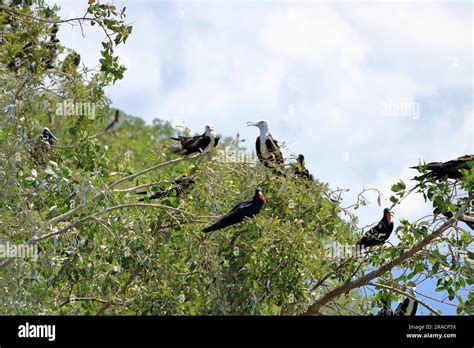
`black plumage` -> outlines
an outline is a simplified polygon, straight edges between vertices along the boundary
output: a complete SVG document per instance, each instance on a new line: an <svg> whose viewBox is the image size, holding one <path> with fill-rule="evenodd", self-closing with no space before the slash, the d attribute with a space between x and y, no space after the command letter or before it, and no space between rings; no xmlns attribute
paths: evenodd
<svg viewBox="0 0 474 348"><path fill-rule="evenodd" d="M142 198L138 201L143 201L146 199L152 200L153 199L161 199L167 197L178 197L184 194L184 192L195 184L195 182L193 179L186 176L182 176L182 177L175 179L171 182L172 186L171 187L161 186L156 191L155 193L147 198ZM137 192L137 194L148 194L145 190L144 192Z"/></svg>
<svg viewBox="0 0 474 348"><path fill-rule="evenodd" d="M118 123L119 121L119 115L120 113L118 109L117 109L115 113L114 119L110 122L110 124L106 127L105 132L111 131Z"/></svg>
<svg viewBox="0 0 474 348"><path fill-rule="evenodd" d="M412 298L407 297L398 305L394 314L396 316L415 316L417 311L418 303L418 301L412 299Z"/></svg>
<svg viewBox="0 0 474 348"><path fill-rule="evenodd" d="M393 213L386 207L383 212L383 217L378 224L365 233L361 240L357 241L357 245L365 248L374 246L382 244L389 238L393 230L394 226L393 222L391 220Z"/></svg>
<svg viewBox="0 0 474 348"><path fill-rule="evenodd" d="M253 197L247 200L243 201L238 204L227 214L221 217L212 225L202 230L204 232L210 232L218 230L241 222L246 218L250 218L254 216L259 213L264 204L267 203L265 198L262 193L261 189L257 188Z"/></svg>
<svg viewBox="0 0 474 348"><path fill-rule="evenodd" d="M474 161L474 155L465 155L452 160L445 162L432 162L425 165L414 166L409 168L420 170L421 171L424 167L427 171L427 173L423 175L413 178L416 180L424 180L422 179L433 177L439 180L446 179L459 179L463 177L461 170L464 169L468 169L468 162Z"/></svg>
<svg viewBox="0 0 474 348"><path fill-rule="evenodd" d="M206 125L205 132L201 135L187 137L183 136L174 137L170 138L180 142L181 146L179 147L173 147L172 150L177 153L181 153L187 155L194 154L192 153L206 152L217 146L219 141L220 137L215 135L214 128L210 125Z"/></svg>
<svg viewBox="0 0 474 348"><path fill-rule="evenodd" d="M49 158L52 151L52 147L58 139L54 135L47 127L44 127L41 135L36 138L31 144L30 148L30 152L32 156L34 161L36 165L44 166Z"/></svg>
<svg viewBox="0 0 474 348"><path fill-rule="evenodd" d="M260 121L258 122L247 122L247 126L255 126L259 128L260 132L259 136L256 140L256 148L257 156L262 164L266 167L270 168L281 167L284 165L284 159L278 143L272 136L268 131L268 123L265 121Z"/></svg>
<svg viewBox="0 0 474 348"><path fill-rule="evenodd" d="M309 172L309 171L305 166L305 159L303 155L299 153L296 163L293 164L293 172L295 175L303 177L311 181L314 181L313 177Z"/></svg>

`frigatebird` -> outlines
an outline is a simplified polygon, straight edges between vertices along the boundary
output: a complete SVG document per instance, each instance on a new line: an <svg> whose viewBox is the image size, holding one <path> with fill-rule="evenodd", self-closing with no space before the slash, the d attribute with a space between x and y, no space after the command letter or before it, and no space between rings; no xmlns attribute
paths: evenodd
<svg viewBox="0 0 474 348"><path fill-rule="evenodd" d="M394 226L393 222L391 221L393 214L389 209L390 208L385 208L383 212L383 217L378 224L365 233L361 240L357 241L357 245L365 248L374 246L382 244L389 238L393 230Z"/></svg>
<svg viewBox="0 0 474 348"><path fill-rule="evenodd" d="M105 132L107 132L111 130L118 124L119 120L119 111L117 108L115 114L114 118L108 126L106 127Z"/></svg>
<svg viewBox="0 0 474 348"><path fill-rule="evenodd" d="M418 305L418 301L414 300L410 297L406 297L396 308L394 313L387 300L382 300L382 309L378 312L377 316L415 316L417 309ZM409 292L414 296L414 291Z"/></svg>
<svg viewBox="0 0 474 348"><path fill-rule="evenodd" d="M173 147L172 150L177 153L184 153L185 155L189 155L193 153L201 152L205 153L216 147L219 141L220 137L216 135L214 129L212 125L205 125L205 132L201 135L186 137L183 136L173 137L171 139L181 142L181 147Z"/></svg>
<svg viewBox="0 0 474 348"><path fill-rule="evenodd" d="M37 137L31 144L30 152L34 160L37 165L45 165L46 161L49 157L52 149L51 148L55 143L58 139L54 135L47 127L43 127L42 134Z"/></svg>
<svg viewBox="0 0 474 348"><path fill-rule="evenodd" d="M273 168L276 166L283 166L284 160L283 156L280 149L277 141L271 135L268 130L268 122L263 120L258 122L247 122L247 126L255 126L259 128L260 132L259 136L256 140L256 148L257 156L263 165L269 168Z"/></svg>
<svg viewBox="0 0 474 348"><path fill-rule="evenodd" d="M167 197L177 197L183 195L184 191L195 184L195 182L193 179L186 176L182 176L182 177L175 179L171 182L172 186L171 188L163 186L160 186L154 194L147 198L149 200L154 199L159 199ZM147 194L147 190L142 192L136 192L136 194ZM138 200L143 202L146 198L142 198Z"/></svg>
<svg viewBox="0 0 474 348"><path fill-rule="evenodd" d="M218 219L214 224L202 230L204 232L210 232L218 230L241 222L246 218L250 218L254 216L259 213L263 205L267 203L267 202L260 188L257 188L253 197L247 200L243 201L238 204L227 214Z"/></svg>
<svg viewBox="0 0 474 348"><path fill-rule="evenodd" d="M418 301L414 300L413 298L407 297L397 306L397 307L394 314L396 316L415 316L416 314L417 309L418 305ZM409 293L415 298L415 294L414 289L409 289Z"/></svg>
<svg viewBox="0 0 474 348"><path fill-rule="evenodd" d="M304 155L300 154L299 154L297 158L297 162L293 164L293 170L294 174L306 178L311 181L314 181L313 177L309 172L309 171L305 166L305 160Z"/></svg>
<svg viewBox="0 0 474 348"><path fill-rule="evenodd" d="M413 178L416 180L421 180L426 178L433 177L439 180L447 178L454 179L459 179L463 177L461 170L468 168L468 162L474 161L474 155L465 155L446 162L432 162L425 165L420 165L411 167L409 168L420 170L426 169L428 171L426 174Z"/></svg>
<svg viewBox="0 0 474 348"><path fill-rule="evenodd" d="M76 72L81 60L81 56L75 51L74 51L67 55L63 62L61 70L65 73L74 74L72 73Z"/></svg>
<svg viewBox="0 0 474 348"><path fill-rule="evenodd" d="M42 135L40 137L43 141L47 141L50 145L52 145L58 140L53 134L47 127L44 127L42 131Z"/></svg>

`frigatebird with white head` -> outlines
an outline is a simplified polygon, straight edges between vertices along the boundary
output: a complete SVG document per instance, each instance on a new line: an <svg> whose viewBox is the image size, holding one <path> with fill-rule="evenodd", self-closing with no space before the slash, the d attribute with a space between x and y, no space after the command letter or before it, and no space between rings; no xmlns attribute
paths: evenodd
<svg viewBox="0 0 474 348"><path fill-rule="evenodd" d="M284 162L284 159L280 149L277 141L271 135L268 130L268 122L263 120L258 122L247 122L247 126L255 126L259 128L260 132L259 136L256 140L256 148L257 156L262 164L267 167L271 168L277 166L283 166Z"/></svg>
<svg viewBox="0 0 474 348"><path fill-rule="evenodd" d="M205 153L216 147L219 141L220 137L216 135L214 129L212 125L205 125L205 132L201 135L187 137L181 136L170 138L180 142L181 147L177 148L172 148L172 150L178 153L184 153L185 155L189 155L193 153L201 152Z"/></svg>
<svg viewBox="0 0 474 348"><path fill-rule="evenodd" d="M391 212L389 208L385 208L383 212L383 217L378 224L365 233L361 240L359 240L356 244L365 248L374 246L382 244L387 241L393 231L394 225L392 221L393 212Z"/></svg>
<svg viewBox="0 0 474 348"><path fill-rule="evenodd" d="M44 127L42 131L42 133L41 137L43 141L47 141L50 145L52 145L58 140L50 130L46 127Z"/></svg>
<svg viewBox="0 0 474 348"><path fill-rule="evenodd" d="M204 232L210 232L218 230L241 222L246 218L251 218L260 212L261 209L267 202L260 188L257 188L253 197L247 200L243 201L238 204L227 214L218 219L214 224L202 230Z"/></svg>
<svg viewBox="0 0 474 348"><path fill-rule="evenodd" d="M35 140L31 142L30 152L32 156L35 163L36 164L41 166L45 166L51 154L53 149L52 147L58 139L56 137L47 127L44 127L41 134Z"/></svg>
<svg viewBox="0 0 474 348"><path fill-rule="evenodd" d="M396 316L415 316L416 314L417 309L418 305L418 301L417 301L412 298L408 297L406 297L397 307L394 314ZM413 297L415 297L415 292L416 288L407 288L409 294Z"/></svg>

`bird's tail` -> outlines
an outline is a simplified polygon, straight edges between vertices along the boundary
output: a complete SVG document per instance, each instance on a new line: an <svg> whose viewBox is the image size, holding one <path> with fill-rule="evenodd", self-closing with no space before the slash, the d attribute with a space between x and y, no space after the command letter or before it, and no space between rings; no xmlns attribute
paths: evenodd
<svg viewBox="0 0 474 348"><path fill-rule="evenodd" d="M218 230L218 228L214 225L212 225L202 230L202 232L212 232L216 230Z"/></svg>

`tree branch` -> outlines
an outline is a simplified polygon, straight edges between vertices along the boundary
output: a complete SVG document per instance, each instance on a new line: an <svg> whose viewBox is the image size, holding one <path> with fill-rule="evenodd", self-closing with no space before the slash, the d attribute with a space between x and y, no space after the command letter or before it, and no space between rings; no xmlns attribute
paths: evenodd
<svg viewBox="0 0 474 348"><path fill-rule="evenodd" d="M379 268L369 273L358 279L352 281L348 281L338 288L331 290L318 300L311 304L303 315L316 315L325 304L349 291L367 284L374 279L380 276L411 257L428 245L445 231L457 222L460 216L464 213L466 206L464 205L452 218L448 220L431 234L407 251L395 259L385 264Z"/></svg>
<svg viewBox="0 0 474 348"><path fill-rule="evenodd" d="M368 285L384 288L393 291L397 292L411 299L416 301L422 305L426 308L432 313L439 316L441 315L441 313L437 311L430 306L414 296L399 289L395 287L388 286L383 284L370 282Z"/></svg>

